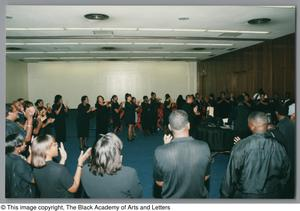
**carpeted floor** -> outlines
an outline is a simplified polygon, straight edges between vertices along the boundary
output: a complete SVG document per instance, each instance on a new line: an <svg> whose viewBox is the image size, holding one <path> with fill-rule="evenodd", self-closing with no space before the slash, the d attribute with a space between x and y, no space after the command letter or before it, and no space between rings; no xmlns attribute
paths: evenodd
<svg viewBox="0 0 300 211"><path fill-rule="evenodd" d="M143 194L144 198L153 198L153 181L152 177L153 161L153 153L157 146L163 144L163 139L162 141L163 133L160 131L154 135L148 136L144 136L141 132L137 130L137 135L136 139L132 142L128 142L126 138L126 129L123 129L118 135L123 142L123 165L129 166L135 168L137 171L138 175L143 187ZM80 153L79 146L79 141L77 137L76 126L76 111L72 110L68 113L67 122L67 139L65 143L65 147L68 154L68 158L66 164L67 168L70 170L71 174L74 174L77 164L77 159ZM219 198L219 191L220 185L226 169L229 156L228 154L216 154L212 159L210 183L209 184L209 198ZM88 145L92 146L95 140L95 117L91 121L90 136L88 141Z"/></svg>

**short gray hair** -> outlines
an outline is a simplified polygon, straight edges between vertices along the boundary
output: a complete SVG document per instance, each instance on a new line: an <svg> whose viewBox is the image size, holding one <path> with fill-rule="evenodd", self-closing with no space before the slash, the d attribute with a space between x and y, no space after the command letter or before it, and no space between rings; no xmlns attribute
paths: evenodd
<svg viewBox="0 0 300 211"><path fill-rule="evenodd" d="M263 125L268 124L268 119L267 115L263 112L256 111L251 113L250 114L248 117L248 122L253 122L255 124Z"/></svg>
<svg viewBox="0 0 300 211"><path fill-rule="evenodd" d="M112 175L116 173L117 171L121 169L122 165L121 151L123 147L123 145L121 141L118 136L117 136L113 133L107 133L100 138L94 146L92 150L92 157L90 165L90 171L95 175L99 175L103 176L105 174Z"/></svg>
<svg viewBox="0 0 300 211"><path fill-rule="evenodd" d="M46 165L46 162L47 150L49 150L51 146L51 143L55 141L54 137L50 135L46 135L42 136L39 136L33 139L31 147L32 151L32 165L37 168L38 168L42 167Z"/></svg>
<svg viewBox="0 0 300 211"><path fill-rule="evenodd" d="M187 126L189 122L188 118L188 114L183 110L176 110L172 112L169 117L169 123L171 128L170 128L173 132L173 130L177 130L178 131L183 129Z"/></svg>

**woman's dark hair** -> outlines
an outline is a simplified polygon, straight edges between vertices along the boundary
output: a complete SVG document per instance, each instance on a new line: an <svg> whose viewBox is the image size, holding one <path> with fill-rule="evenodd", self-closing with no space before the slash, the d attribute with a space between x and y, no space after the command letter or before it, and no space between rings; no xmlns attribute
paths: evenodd
<svg viewBox="0 0 300 211"><path fill-rule="evenodd" d="M14 152L15 148L20 146L23 145L24 139L25 137L23 135L19 134L11 134L6 137L5 144L5 153L8 154Z"/></svg>
<svg viewBox="0 0 300 211"><path fill-rule="evenodd" d="M81 97L81 102L83 103L87 98L87 96L85 95Z"/></svg>
<svg viewBox="0 0 300 211"><path fill-rule="evenodd" d="M170 95L168 94L169 93L165 94L165 100L166 100L170 99Z"/></svg>
<svg viewBox="0 0 300 211"><path fill-rule="evenodd" d="M6 118L11 111L12 113L14 108L12 104L6 104Z"/></svg>
<svg viewBox="0 0 300 211"><path fill-rule="evenodd" d="M24 101L24 110L26 110L28 108L33 106L33 103L29 101Z"/></svg>
<svg viewBox="0 0 300 211"><path fill-rule="evenodd" d="M148 100L148 96L143 96L143 100Z"/></svg>
<svg viewBox="0 0 300 211"><path fill-rule="evenodd" d="M40 102L44 101L42 99L37 99L39 100L36 100L35 105L37 108L38 106L40 103Z"/></svg>
<svg viewBox="0 0 300 211"><path fill-rule="evenodd" d="M62 98L62 96L60 95L56 95L54 99L54 104L57 104Z"/></svg>
<svg viewBox="0 0 300 211"><path fill-rule="evenodd" d="M111 101L113 101L117 96L118 95L114 95L111 97Z"/></svg>
<svg viewBox="0 0 300 211"><path fill-rule="evenodd" d="M128 93L126 93L125 96L125 101L127 101L127 98L132 95Z"/></svg>
<svg viewBox="0 0 300 211"><path fill-rule="evenodd" d="M96 106L98 103L99 98L102 98L104 102L104 97L100 95L98 95L96 99Z"/></svg>
<svg viewBox="0 0 300 211"><path fill-rule="evenodd" d="M93 147L91 156L90 171L95 175L99 175L103 176L104 174L111 175L115 174L117 171L121 169L122 165L121 151L123 147L123 145L121 141L118 136L117 136L113 133L108 133L104 135L95 143Z"/></svg>

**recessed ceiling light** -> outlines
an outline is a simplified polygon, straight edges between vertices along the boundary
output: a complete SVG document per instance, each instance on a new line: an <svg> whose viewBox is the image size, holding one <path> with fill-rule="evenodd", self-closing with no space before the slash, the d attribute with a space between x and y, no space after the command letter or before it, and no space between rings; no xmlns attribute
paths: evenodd
<svg viewBox="0 0 300 211"><path fill-rule="evenodd" d="M250 24L265 24L270 22L272 20L269 18L255 18L257 19L252 19L247 22Z"/></svg>
<svg viewBox="0 0 300 211"><path fill-rule="evenodd" d="M84 15L84 17L90 20L105 20L109 19L109 16L105 14L97 13L92 13Z"/></svg>
<svg viewBox="0 0 300 211"><path fill-rule="evenodd" d="M205 50L206 50L206 48L196 47L191 49L192 50L198 51Z"/></svg>
<svg viewBox="0 0 300 211"><path fill-rule="evenodd" d="M116 50L116 48L111 46L106 46L101 48L103 50Z"/></svg>
<svg viewBox="0 0 300 211"><path fill-rule="evenodd" d="M182 21L186 21L189 20L189 17L179 17L178 20Z"/></svg>
<svg viewBox="0 0 300 211"><path fill-rule="evenodd" d="M15 51L20 50L24 50L24 48L16 47L7 47L6 50L11 50Z"/></svg>

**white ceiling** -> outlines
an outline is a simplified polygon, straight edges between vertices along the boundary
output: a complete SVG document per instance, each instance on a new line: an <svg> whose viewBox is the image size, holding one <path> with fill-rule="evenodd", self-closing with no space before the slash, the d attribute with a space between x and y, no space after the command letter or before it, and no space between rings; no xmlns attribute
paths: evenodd
<svg viewBox="0 0 300 211"><path fill-rule="evenodd" d="M266 40L278 38L295 32L295 8L287 7L241 6L7 6L6 22L7 32L7 47L19 47L23 50L7 50L7 57L14 59L25 59L25 61L37 61L45 59L64 60L89 60L114 59L170 59L203 60L239 49L254 45ZM104 13L111 17L107 20L101 21L84 19L86 13ZM254 18L271 18L271 23L251 26L247 21ZM220 36L223 32L214 32L213 30L247 31L236 37ZM115 50L103 50L102 47L115 47ZM190 19L183 21L177 19L181 17L187 17ZM196 47L205 49L196 51Z"/></svg>

